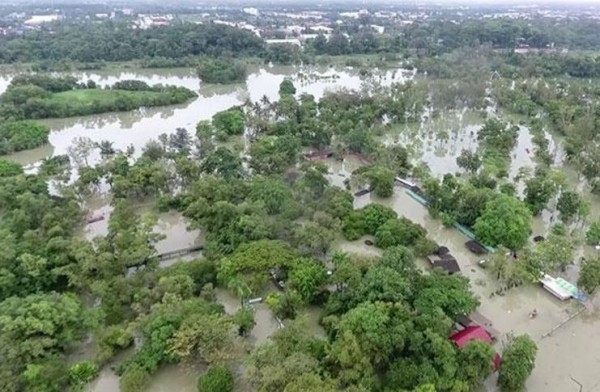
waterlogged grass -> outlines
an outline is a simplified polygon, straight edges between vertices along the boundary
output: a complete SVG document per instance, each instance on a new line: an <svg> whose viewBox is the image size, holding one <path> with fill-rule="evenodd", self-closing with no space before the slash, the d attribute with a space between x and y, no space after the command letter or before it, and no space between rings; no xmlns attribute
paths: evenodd
<svg viewBox="0 0 600 392"><path fill-rule="evenodd" d="M50 98L50 102L60 105L69 104L79 104L84 105L101 104L101 105L115 102L121 99L127 100L150 101L162 98L163 92L147 91L134 91L116 90L94 89L83 89L81 90L74 90L57 93Z"/></svg>
<svg viewBox="0 0 600 392"><path fill-rule="evenodd" d="M26 114L28 118L60 118L96 114L109 112L133 110L143 107L150 107L163 106L183 103L195 97L195 93L190 90L179 87L167 87L162 89L142 90L135 91L112 89L83 89L71 90L52 94L47 98L39 100L35 109Z"/></svg>

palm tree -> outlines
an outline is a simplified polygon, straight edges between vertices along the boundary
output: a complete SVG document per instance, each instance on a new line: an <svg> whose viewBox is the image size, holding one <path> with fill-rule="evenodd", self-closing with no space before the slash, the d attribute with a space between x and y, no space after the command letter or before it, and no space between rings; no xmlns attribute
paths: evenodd
<svg viewBox="0 0 600 392"><path fill-rule="evenodd" d="M229 281L227 285L228 290L233 292L240 298L242 309L245 305L245 301L249 296L252 292L252 291L248 284L240 277L236 276Z"/></svg>
<svg viewBox="0 0 600 392"><path fill-rule="evenodd" d="M114 155L116 152L114 148L113 143L107 140L100 141L102 142L96 144L96 146L100 151L100 155L103 157L108 157Z"/></svg>

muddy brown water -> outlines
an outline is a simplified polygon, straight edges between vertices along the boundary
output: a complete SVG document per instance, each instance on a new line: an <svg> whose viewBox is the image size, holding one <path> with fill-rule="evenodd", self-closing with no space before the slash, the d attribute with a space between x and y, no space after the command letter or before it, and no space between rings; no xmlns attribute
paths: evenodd
<svg viewBox="0 0 600 392"><path fill-rule="evenodd" d="M95 142L110 140L118 150L133 144L138 154L145 143L163 133L170 133L181 126L193 133L197 121L211 118L216 112L242 103L248 99L255 101L266 95L271 100L277 99L279 84L286 77L291 78L299 93L313 94L318 100L328 90L340 88L356 89L410 79L414 73L388 71L365 79L352 69L274 67L256 69L244 84L229 86L210 86L201 84L190 69L135 70L125 71L98 71L74 74L82 80L92 79L101 85L112 84L118 80L137 79L153 84L169 84L187 87L199 93L198 99L182 105L65 119L44 120L51 129L48 145L14 154L10 158L24 165L34 165L44 158L59 154L66 154L75 137L88 137ZM397 188L393 198L382 200L370 195L355 199L356 208L378 201L395 209L400 214L424 226L433 240L448 247L457 258L465 275L471 280L473 290L481 299L480 311L503 333L529 333L538 343L540 349L535 370L527 384L529 391L579 391L571 376L582 383L585 391L599 390L600 332L597 313L592 311L576 318L544 339L540 337L575 310L575 304L560 302L535 284L510 290L503 296L489 297L496 288L495 281L477 266L478 257L471 254L464 246L466 238L456 230L446 228L430 217L426 209L405 194L401 188ZM383 138L386 143L405 142L412 151L414 160L426 162L435 176L457 171L456 158L463 149L477 149L476 132L484 121L480 114L466 110L443 112L435 118L425 116L422 123L403 127ZM157 244L158 251L168 251L196 244L202 240L200 232L187 230L185 219L176 213L160 214L156 230L166 234L166 238ZM191 392L196 390L196 379L202 369L190 369L183 366L164 367L154 376L147 392L172 391ZM531 136L527 128L521 125L517 146L513 153L510 171L511 179L522 166L534 167ZM279 326L264 304L256 304L256 324L249 340L255 343L264 342ZM356 159L348 158L341 162L328 160L330 183L342 187L352 171L362 164ZM107 366L90 386L87 392L118 392L118 378ZM372 256L379 255L382 251L365 245L363 239L353 242L337 239L333 248ZM239 300L226 291L217 291L218 298L229 314L239 308ZM106 220L87 226L82 234L89 238L107 233ZM546 234L552 213L546 211L534 223L534 234ZM317 334L323 334L318 324L319 308L307 308L310 330ZM572 169L565 168L568 184L579 190L586 190L586 186ZM110 215L110 207L105 203L89 203L92 213ZM586 195L592 204L592 216L597 217L600 211L598 198ZM6 87L13 75L4 74L0 76L0 94ZM528 314L534 307L539 313L536 319L529 319ZM491 379L487 384L490 391L496 390ZM488 107L485 112L494 115L495 107ZM556 163L561 164L562 156L558 150ZM560 150L552 137L552 149ZM99 157L92 155L89 162L95 162ZM428 268L423 261L421 267Z"/></svg>
<svg viewBox="0 0 600 392"><path fill-rule="evenodd" d="M192 134L198 121L210 119L216 112L244 103L248 99L255 102L266 96L272 101L278 98L279 84L286 78L290 78L296 86L298 95L305 93L312 94L318 101L327 91L342 88L358 90L371 84L386 85L411 79L415 73L398 70L383 71L367 78L361 77L357 71L348 68L338 69L319 67L302 68L290 67L268 67L257 69L248 76L246 83L228 86L203 85L189 68L119 71L98 71L72 74L83 81L90 79L102 86L113 84L120 80L135 79L144 81L152 85L161 84L169 84L186 87L199 93L199 97L185 104L154 108L145 108L129 112L111 113L63 119L53 119L43 120L51 129L48 147L16 153L8 157L23 164L32 164L51 155L66 154L74 139L78 137L88 137L94 142L105 140L113 142L115 148L123 149L132 144L138 152L150 139L156 139L161 133L172 133L177 128L187 128ZM0 76L0 94L6 87L14 74L5 74ZM100 158L96 155L91 157L91 162Z"/></svg>
<svg viewBox="0 0 600 392"><path fill-rule="evenodd" d="M500 288L494 278L476 264L481 258L469 252L464 243L469 239L456 229L444 227L439 221L431 217L426 208L408 196L403 188L396 187L393 197L381 200L372 194L355 198L355 208L360 208L375 202L391 207L399 214L425 227L430 238L449 248L451 253L457 258L463 275L470 279L472 289L482 302L478 310L491 321L494 328L500 331L501 337L496 344L497 351L501 351L509 334L517 335L527 333L535 340L539 348L534 372L527 382L527 390L534 392L551 391L549 392L579 391L579 387L571 377L584 385L584 391L600 391L600 312L598 312L600 300L593 298L585 305L590 309L574 318L548 336L543 336L580 309L582 305L574 300L561 302L537 284L526 285L509 290L502 296L490 294ZM338 240L334 245L334 249L370 256L381 252L377 249L365 245L363 239L353 242ZM342 169L347 165L353 168L353 162L342 163L332 162L328 164L333 173L330 177L350 175ZM534 230L546 230L549 223L547 216L534 219ZM486 381L484 391L496 391L496 374ZM529 319L529 314L535 308L539 315L534 319ZM428 268L427 262L420 260L419 266ZM594 252L588 246L586 253ZM571 276L571 281L576 281L576 276Z"/></svg>

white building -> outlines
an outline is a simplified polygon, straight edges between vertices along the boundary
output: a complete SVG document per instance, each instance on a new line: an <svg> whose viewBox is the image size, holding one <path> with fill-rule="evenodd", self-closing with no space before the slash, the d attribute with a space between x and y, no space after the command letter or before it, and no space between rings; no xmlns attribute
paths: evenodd
<svg viewBox="0 0 600 392"><path fill-rule="evenodd" d="M267 45L282 44L288 44L295 45L301 47L302 45L299 39L293 38L289 38L291 39L266 39L265 41Z"/></svg>
<svg viewBox="0 0 600 392"><path fill-rule="evenodd" d="M49 23L57 21L62 20L62 16L57 14L53 14L49 15L34 15L24 22L27 25L31 26L35 26L47 23Z"/></svg>
<svg viewBox="0 0 600 392"><path fill-rule="evenodd" d="M243 8L243 12L247 14L255 16L259 16L260 14L259 10L253 7L246 7L248 8Z"/></svg>
<svg viewBox="0 0 600 392"><path fill-rule="evenodd" d="M384 33L385 29L385 27L384 26L374 25L369 26L377 32L377 33L382 34Z"/></svg>

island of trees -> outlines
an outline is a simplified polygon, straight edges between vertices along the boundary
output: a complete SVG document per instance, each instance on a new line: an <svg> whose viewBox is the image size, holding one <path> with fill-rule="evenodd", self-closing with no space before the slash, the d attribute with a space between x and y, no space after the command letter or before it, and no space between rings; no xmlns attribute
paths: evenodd
<svg viewBox="0 0 600 392"><path fill-rule="evenodd" d="M7 89L0 97L0 118L11 120L58 118L89 115L114 111L126 111L143 107L162 106L183 103L197 96L193 91L182 87L168 86L150 86L143 82L137 81L121 81L110 87L104 88L98 88L94 82L80 83L74 77L54 77L41 74L32 74L14 77Z"/></svg>

